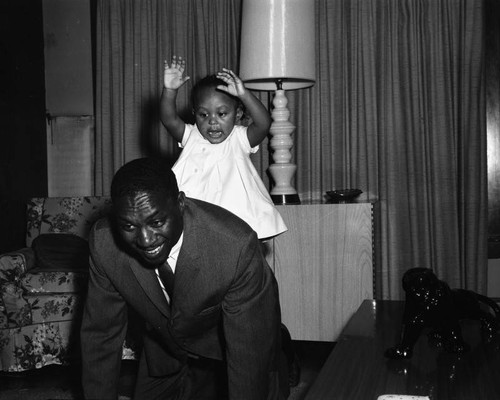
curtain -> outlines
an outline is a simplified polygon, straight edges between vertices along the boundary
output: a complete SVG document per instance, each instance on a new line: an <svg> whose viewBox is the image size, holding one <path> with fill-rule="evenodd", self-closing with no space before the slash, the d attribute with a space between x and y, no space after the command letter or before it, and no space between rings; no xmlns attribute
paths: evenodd
<svg viewBox="0 0 500 400"><path fill-rule="evenodd" d="M189 92L192 82L218 70L223 66L237 70L239 39L240 1L211 0L99 0L96 9L96 129L95 194L108 194L113 173L127 161L147 155L161 155L175 159L179 152L177 144L170 138L160 122L158 109L162 86L163 61L171 59L173 55L180 55L188 59L188 71L192 81L179 91L178 108L184 117L190 119Z"/></svg>
<svg viewBox="0 0 500 400"><path fill-rule="evenodd" d="M335 1L318 1L317 83L313 91L313 109L318 111L314 120L307 117L299 126L309 125L316 138L301 136L296 151L298 165L306 165L312 168L299 168L299 182L315 197L328 188L360 187L375 204L375 226L376 295L382 298L402 298L401 276L410 267L430 267L452 287L463 287L484 292L487 260L487 210L485 106L483 80L483 24L482 1L436 0Z"/></svg>
<svg viewBox="0 0 500 400"><path fill-rule="evenodd" d="M374 202L375 297L385 299L402 299L401 276L411 267L430 267L451 286L471 289L484 293L486 288L487 248L486 126L483 75L483 1L476 0L316 0L316 84L311 88L288 92L290 119L295 126L293 160L297 164L296 187L302 202L324 200L324 193L330 189L359 188L364 191L359 200ZM180 151L159 123L158 111L163 60L175 54L187 57L187 72L192 82L225 66L238 71L239 32L241 0L100 0L97 5L96 194L107 194L113 172L127 160L150 154L158 154L175 159ZM268 185L269 150L266 140L253 160L264 181ZM190 118L189 86L179 91L178 106L186 119ZM258 94L265 105L269 106L272 94Z"/></svg>

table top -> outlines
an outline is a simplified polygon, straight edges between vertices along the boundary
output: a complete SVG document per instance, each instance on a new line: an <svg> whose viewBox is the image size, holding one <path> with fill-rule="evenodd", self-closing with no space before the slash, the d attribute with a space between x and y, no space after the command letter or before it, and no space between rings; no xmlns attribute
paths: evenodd
<svg viewBox="0 0 500 400"><path fill-rule="evenodd" d="M365 300L343 330L333 350L307 394L305 400L376 400L379 395L388 394L429 396L431 400L486 400L500 399L500 344L486 344L481 341L479 321L461 320L462 332L465 341L471 346L471 350L461 355L445 353L429 345L424 331L414 348L413 358L406 360L391 360L384 357L384 350L399 343L404 301Z"/></svg>

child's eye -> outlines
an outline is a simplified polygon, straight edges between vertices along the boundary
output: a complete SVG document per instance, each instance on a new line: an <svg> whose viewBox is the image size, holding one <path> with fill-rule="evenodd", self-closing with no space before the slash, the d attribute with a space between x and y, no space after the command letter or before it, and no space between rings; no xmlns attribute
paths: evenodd
<svg viewBox="0 0 500 400"><path fill-rule="evenodd" d="M219 115L220 117L224 117L228 114L225 112L220 112Z"/></svg>
<svg viewBox="0 0 500 400"><path fill-rule="evenodd" d="M206 113L200 113L202 112L198 113L198 116L202 118L207 118L208 114Z"/></svg>

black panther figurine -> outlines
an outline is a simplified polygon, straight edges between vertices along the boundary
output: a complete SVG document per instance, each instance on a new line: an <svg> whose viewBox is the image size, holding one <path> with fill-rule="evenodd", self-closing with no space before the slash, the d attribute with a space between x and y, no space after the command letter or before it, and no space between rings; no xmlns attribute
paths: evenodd
<svg viewBox="0 0 500 400"><path fill-rule="evenodd" d="M450 289L447 283L438 279L430 268L413 268L405 272L402 281L406 296L402 330L402 338L400 344L386 350L385 357L396 359L412 357L413 348L424 328L432 328L428 336L430 341L447 352L454 353L462 353L468 350L469 346L463 340L459 320L464 319L472 319L481 321L481 327L484 339L488 342L492 341L498 333L500 313L500 308L492 299L469 290L459 289ZM495 315L480 308L482 303L493 309Z"/></svg>

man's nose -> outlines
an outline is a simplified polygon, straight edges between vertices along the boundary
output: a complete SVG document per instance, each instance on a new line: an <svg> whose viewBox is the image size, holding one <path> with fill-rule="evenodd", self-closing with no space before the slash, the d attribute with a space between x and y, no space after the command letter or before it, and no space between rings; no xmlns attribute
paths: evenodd
<svg viewBox="0 0 500 400"><path fill-rule="evenodd" d="M151 229L147 228L142 228L140 231L139 240L139 244L143 247L147 247L151 245L154 241L154 233Z"/></svg>

